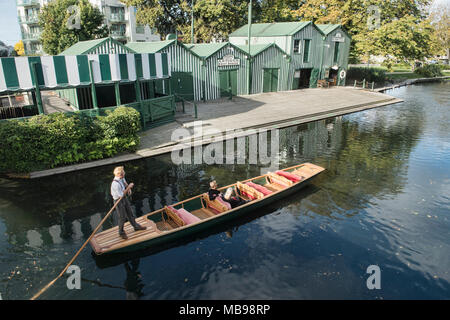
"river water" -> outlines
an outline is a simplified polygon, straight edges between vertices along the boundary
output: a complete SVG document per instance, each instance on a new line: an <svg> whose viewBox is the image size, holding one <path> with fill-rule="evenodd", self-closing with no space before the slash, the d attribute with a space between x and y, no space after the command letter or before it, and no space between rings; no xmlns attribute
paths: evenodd
<svg viewBox="0 0 450 320"><path fill-rule="evenodd" d="M405 87L386 92L405 101L397 104L280 130L279 164L281 168L304 162L312 162L328 169L302 191L249 215L158 252L143 252L115 259L95 259L89 246L84 250L75 263L81 270L81 290L69 290L66 285L67 277L61 279L40 298L47 299L422 299L449 299L450 293L450 82ZM109 189L113 166L28 181L0 179L0 294L3 299L28 299L58 274L111 207ZM213 177L221 186L259 175L261 167L247 164L173 165L170 154L124 164L128 181L136 184L131 203L139 215L204 192ZM379 266L381 288L369 290L367 286L367 268L372 265ZM105 227L112 226L113 221L108 221Z"/></svg>

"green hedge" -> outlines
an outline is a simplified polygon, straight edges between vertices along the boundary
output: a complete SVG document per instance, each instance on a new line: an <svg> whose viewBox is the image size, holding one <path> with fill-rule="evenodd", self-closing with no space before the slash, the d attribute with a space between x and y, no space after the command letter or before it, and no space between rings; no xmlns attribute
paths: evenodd
<svg viewBox="0 0 450 320"><path fill-rule="evenodd" d="M19 173L52 168L58 166L95 160L110 157L125 151L135 151L139 143L140 115L135 109L126 107L119 107L112 111L107 111L105 116L89 117L80 112L68 114L62 113L56 113L48 115L39 115L23 120L13 120L0 122L0 173Z"/></svg>
<svg viewBox="0 0 450 320"><path fill-rule="evenodd" d="M429 64L422 67L416 68L414 72L415 73L420 76L425 77L434 77L443 76L442 70L440 66L437 64Z"/></svg>
<svg viewBox="0 0 450 320"><path fill-rule="evenodd" d="M370 68L364 67L350 67L347 72L346 79L348 84L355 80L360 81L366 80L366 82L370 82L383 83L386 79L386 70L382 68L368 67Z"/></svg>

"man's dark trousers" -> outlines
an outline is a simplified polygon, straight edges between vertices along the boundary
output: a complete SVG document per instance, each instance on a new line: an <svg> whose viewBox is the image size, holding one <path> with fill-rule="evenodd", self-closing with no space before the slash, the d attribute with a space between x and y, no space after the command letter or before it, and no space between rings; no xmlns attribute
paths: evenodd
<svg viewBox="0 0 450 320"><path fill-rule="evenodd" d="M132 226L136 230L139 226L135 221L132 211L131 205L129 201L125 196L118 204L116 207L116 209L118 220L119 230L119 234L125 234L124 229L124 225L126 221L129 221ZM114 201L117 202L118 200Z"/></svg>

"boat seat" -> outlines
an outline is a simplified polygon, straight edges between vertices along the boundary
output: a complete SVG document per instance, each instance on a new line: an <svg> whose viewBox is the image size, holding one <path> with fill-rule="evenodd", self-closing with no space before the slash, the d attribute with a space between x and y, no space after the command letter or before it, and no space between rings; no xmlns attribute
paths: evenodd
<svg viewBox="0 0 450 320"><path fill-rule="evenodd" d="M206 204L206 207L212 211L217 214L220 213L224 212L228 210L229 210L227 206L219 201L217 198L211 201L209 198L209 197L208 193L204 193L202 196L202 197Z"/></svg>
<svg viewBox="0 0 450 320"><path fill-rule="evenodd" d="M252 182L248 182L244 184L251 186L249 187L251 187L264 194L262 195L266 196L270 194L273 193L272 191L268 189L261 185Z"/></svg>
<svg viewBox="0 0 450 320"><path fill-rule="evenodd" d="M275 172L275 173L288 179L294 182L294 183L302 180L304 178L302 177L297 175L290 172L282 171L283 170L279 170Z"/></svg>
<svg viewBox="0 0 450 320"><path fill-rule="evenodd" d="M264 194L252 187L246 184L240 183L242 182L237 182L236 186L243 195L247 197L251 200L264 198Z"/></svg>
<svg viewBox="0 0 450 320"><path fill-rule="evenodd" d="M201 219L200 219L188 211L184 209L185 208L176 209L172 206L168 206L168 209L173 212L177 214L180 219L183 220L185 226L186 225L187 225L201 221Z"/></svg>
<svg viewBox="0 0 450 320"><path fill-rule="evenodd" d="M170 207L165 206L164 209L164 213L166 213L167 217L173 221L178 227L186 225L185 224L185 223L175 212L170 209L168 208ZM164 215L162 214L163 219L164 219Z"/></svg>
<svg viewBox="0 0 450 320"><path fill-rule="evenodd" d="M293 186L293 181L290 180L282 176L275 173L269 172L268 171L267 176L271 183L276 183L274 184L280 185L284 187L290 187L292 184Z"/></svg>

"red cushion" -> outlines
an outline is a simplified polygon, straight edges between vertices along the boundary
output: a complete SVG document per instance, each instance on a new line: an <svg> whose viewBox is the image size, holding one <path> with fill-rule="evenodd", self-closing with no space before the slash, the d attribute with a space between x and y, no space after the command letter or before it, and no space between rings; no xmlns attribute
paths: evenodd
<svg viewBox="0 0 450 320"><path fill-rule="evenodd" d="M273 192L269 190L263 186L256 184L252 182L247 182L246 184L260 192L263 193L264 196L268 195L272 193Z"/></svg>
<svg viewBox="0 0 450 320"><path fill-rule="evenodd" d="M288 179L294 182L297 182L301 180L302 179L298 176L294 174L287 172L279 170L275 172L275 173Z"/></svg>

